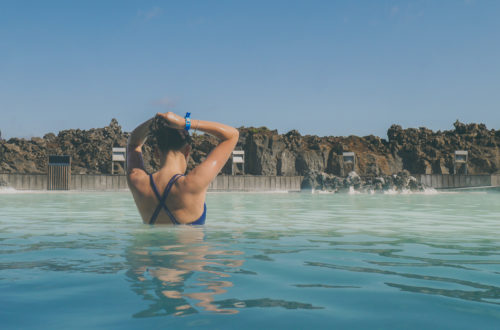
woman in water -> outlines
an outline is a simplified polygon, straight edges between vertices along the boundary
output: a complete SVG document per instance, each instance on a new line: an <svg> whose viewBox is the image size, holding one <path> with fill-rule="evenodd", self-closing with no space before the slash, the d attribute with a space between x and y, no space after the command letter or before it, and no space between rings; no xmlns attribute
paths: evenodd
<svg viewBox="0 0 500 330"><path fill-rule="evenodd" d="M206 212L205 197L209 185L226 163L238 140L239 134L235 128L219 123L200 120L191 120L188 114L183 118L171 112L159 113L154 117L141 124L132 132L128 142L127 151L127 182L144 223L155 224L201 224L205 222ZM189 132L191 128L214 135L221 140L204 161L186 175L188 159L191 149ZM142 155L142 147L148 136L152 137L153 143L156 148L155 153L160 159L160 170L150 175L145 171Z"/></svg>

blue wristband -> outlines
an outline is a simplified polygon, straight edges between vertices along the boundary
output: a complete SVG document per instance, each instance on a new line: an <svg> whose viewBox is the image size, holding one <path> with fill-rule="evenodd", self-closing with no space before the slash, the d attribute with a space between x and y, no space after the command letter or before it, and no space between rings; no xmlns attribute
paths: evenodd
<svg viewBox="0 0 500 330"><path fill-rule="evenodd" d="M190 117L191 113L189 112L187 112L185 116L185 130L188 131L189 131L189 130L191 126L191 119Z"/></svg>

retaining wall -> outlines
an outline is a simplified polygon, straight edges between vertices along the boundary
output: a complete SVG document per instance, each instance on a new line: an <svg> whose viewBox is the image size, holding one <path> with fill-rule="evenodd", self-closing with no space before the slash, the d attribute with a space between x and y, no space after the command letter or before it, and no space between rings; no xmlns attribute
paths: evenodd
<svg viewBox="0 0 500 330"><path fill-rule="evenodd" d="M221 175L216 177L209 187L209 191L301 191L301 183L303 178L300 176L255 176L247 175L237 176Z"/></svg>
<svg viewBox="0 0 500 330"><path fill-rule="evenodd" d="M494 186L499 187L500 185L500 174L495 174L497 175L492 175L491 178L491 185Z"/></svg>
<svg viewBox="0 0 500 330"><path fill-rule="evenodd" d="M289 177L267 176L252 176L248 175L238 176L219 175L209 186L209 191L300 191L302 177L298 176ZM126 175L71 174L70 190L83 191L111 191L128 190ZM0 174L0 180L8 183L9 186L18 190L47 190L47 174Z"/></svg>
<svg viewBox="0 0 500 330"><path fill-rule="evenodd" d="M236 176L220 175L213 181L209 187L209 191L300 191L301 184L303 177L299 176L254 176L248 175ZM438 174L426 175L416 175L419 181L427 186L439 189L448 189L472 187L495 186L500 186L500 175L436 175ZM126 175L71 174L70 190L83 191L116 191L128 189ZM0 181L7 182L10 187L19 190L47 190L47 174L0 174Z"/></svg>
<svg viewBox="0 0 500 330"><path fill-rule="evenodd" d="M500 180L498 180L499 175L452 175L430 174L423 174L416 178L418 178L422 184L433 188L440 189L452 189L457 188L476 187L497 186L500 184Z"/></svg>
<svg viewBox="0 0 500 330"><path fill-rule="evenodd" d="M5 182L11 187L18 190L47 190L47 174L0 174L0 181Z"/></svg>

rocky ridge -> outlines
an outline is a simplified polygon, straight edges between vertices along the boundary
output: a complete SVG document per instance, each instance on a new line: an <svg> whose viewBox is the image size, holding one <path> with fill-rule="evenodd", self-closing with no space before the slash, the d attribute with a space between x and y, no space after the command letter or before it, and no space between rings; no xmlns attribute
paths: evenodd
<svg viewBox="0 0 500 330"><path fill-rule="evenodd" d="M487 174L498 173L500 169L500 131L488 130L484 124L464 124L456 121L453 130L435 132L424 127L403 129L400 125L392 125L387 132L388 139L383 139L372 135L363 137L353 136L346 137L302 135L295 129L283 135L264 127L258 128L240 128L240 138L236 149L245 150L245 173L255 175L304 176L304 187L316 185L320 182L325 182L324 189L338 189L345 187L351 171L358 173L365 186L382 187L389 186L394 174L398 177L407 177L405 170L412 174L445 174L453 172L453 155L455 150L467 150L469 154L468 174ZM115 118L107 127L86 130L72 129L60 131L57 135L49 133L42 138L0 140L0 173L46 173L48 154L66 154L72 156L72 172L84 174L89 173L111 173L111 147L125 146L129 133L123 132ZM217 142L213 136L194 134L193 139L193 150L189 165L190 169L204 159ZM144 149L144 157L147 170L152 171L159 165L152 155L152 146L146 145ZM348 151L355 152L355 164L344 164L342 153ZM231 167L228 163L222 173L231 174Z"/></svg>

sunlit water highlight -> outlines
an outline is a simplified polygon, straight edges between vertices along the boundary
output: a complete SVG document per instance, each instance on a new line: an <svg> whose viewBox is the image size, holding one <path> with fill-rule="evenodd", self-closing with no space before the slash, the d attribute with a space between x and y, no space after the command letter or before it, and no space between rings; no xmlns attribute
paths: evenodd
<svg viewBox="0 0 500 330"><path fill-rule="evenodd" d="M38 328L154 328L159 327L188 328L311 328L498 329L500 322L500 193L452 193L391 195L375 194L281 194L219 193L209 194L207 225L202 227L172 226L151 227L141 224L130 193L16 193L4 191L0 196L0 322L2 329Z"/></svg>

